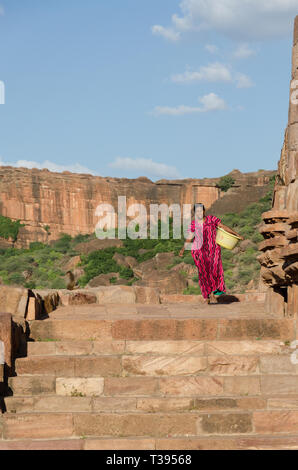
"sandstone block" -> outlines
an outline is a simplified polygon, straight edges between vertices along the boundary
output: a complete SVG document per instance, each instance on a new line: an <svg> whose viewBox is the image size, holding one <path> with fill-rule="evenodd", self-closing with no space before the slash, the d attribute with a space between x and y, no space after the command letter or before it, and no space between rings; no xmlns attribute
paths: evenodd
<svg viewBox="0 0 298 470"><path fill-rule="evenodd" d="M97 396L102 395L103 391L104 383L104 379L99 377L86 378L76 377L57 377L56 380L56 394L60 396L69 396L67 397L76 396L78 397L83 396Z"/></svg>
<svg viewBox="0 0 298 470"><path fill-rule="evenodd" d="M25 413L27 414L5 415L4 434L4 439L34 439L68 437L72 436L73 430L72 415L70 414L58 413L60 414L49 413L41 414L37 413L33 414Z"/></svg>
<svg viewBox="0 0 298 470"><path fill-rule="evenodd" d="M104 287L98 288L96 292L97 296L97 303L102 304L112 303L129 304L134 304L136 301L136 294L133 287L125 286L114 286L110 287Z"/></svg>
<svg viewBox="0 0 298 470"><path fill-rule="evenodd" d="M296 434L298 430L298 411L270 411L266 412L253 412L253 422L256 432L262 434L282 434L280 433Z"/></svg>
<svg viewBox="0 0 298 470"><path fill-rule="evenodd" d="M188 376L190 377L176 377L160 378L160 391L162 395L167 396L176 396L211 395L221 395L223 392L223 379L219 377L206 377L200 376L194 377Z"/></svg>
<svg viewBox="0 0 298 470"><path fill-rule="evenodd" d="M159 341L126 341L126 346L125 350L127 353L138 354L177 354L186 355L203 356L205 352L205 343L198 341L170 341L172 340Z"/></svg>
<svg viewBox="0 0 298 470"><path fill-rule="evenodd" d="M261 394L261 390L260 379L259 377L254 377L250 376L246 377L239 377L224 377L224 392L227 396L231 395L231 396L235 395L240 396L256 396Z"/></svg>
<svg viewBox="0 0 298 470"><path fill-rule="evenodd" d="M26 396L55 393L55 376L47 376L25 376L9 377L8 384L15 396Z"/></svg>
<svg viewBox="0 0 298 470"><path fill-rule="evenodd" d="M74 416L74 423L75 435L106 436L158 436L166 436L170 434L179 436L187 434L195 435L195 431L196 417L188 413L187 418L181 413L175 414L127 414L106 414L78 414Z"/></svg>
<svg viewBox="0 0 298 470"><path fill-rule="evenodd" d="M200 434L243 434L252 432L252 418L251 414L239 414L241 413L234 414L231 413L227 414L219 414L213 413L204 415L198 418L197 425L197 433Z"/></svg>
<svg viewBox="0 0 298 470"><path fill-rule="evenodd" d="M140 286L134 286L134 289L136 297L136 303L145 304L159 304L160 302L160 298L159 289L155 288L146 287Z"/></svg>
<svg viewBox="0 0 298 470"><path fill-rule="evenodd" d="M84 443L84 450L137 450L135 449L142 450L155 450L155 439L140 439L142 438L134 439L128 439L124 438L118 439L112 438L114 439L87 439Z"/></svg>
<svg viewBox="0 0 298 470"><path fill-rule="evenodd" d="M94 356L88 357L78 357L74 358L74 376L81 377L107 376L117 376L121 374L122 369L120 356Z"/></svg>
<svg viewBox="0 0 298 470"><path fill-rule="evenodd" d="M0 313L0 330L1 352L1 359L0 363L4 364L5 362L10 368L12 364L13 347L12 328L12 323L11 314L7 313Z"/></svg>
<svg viewBox="0 0 298 470"><path fill-rule="evenodd" d="M297 394L298 380L298 376L292 375L277 375L269 376L270 375L261 377L261 386L262 394L267 395L272 395L273 392L276 395L293 395Z"/></svg>
<svg viewBox="0 0 298 470"><path fill-rule="evenodd" d="M249 357L239 356L208 356L208 371L210 374L221 375L226 375L233 376L244 375L257 374L259 370L259 358L254 356Z"/></svg>
<svg viewBox="0 0 298 470"><path fill-rule="evenodd" d="M110 396L120 396L124 395L129 396L135 396L158 395L158 382L157 378L149 377L106 377L104 385L104 394Z"/></svg>
<svg viewBox="0 0 298 470"><path fill-rule="evenodd" d="M161 356L136 355L132 356L123 356L122 361L124 372L128 375L151 375L155 376L174 375L194 375L207 370L207 359L202 357L192 356Z"/></svg>

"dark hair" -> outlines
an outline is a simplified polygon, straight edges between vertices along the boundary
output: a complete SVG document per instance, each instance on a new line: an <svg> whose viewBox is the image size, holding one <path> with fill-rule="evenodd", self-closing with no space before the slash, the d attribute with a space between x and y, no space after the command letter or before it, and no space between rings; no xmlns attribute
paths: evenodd
<svg viewBox="0 0 298 470"><path fill-rule="evenodd" d="M206 210L204 204L200 203L195 203L193 207L194 214L196 211L196 206L200 206L199 205L203 207L203 211L205 212Z"/></svg>

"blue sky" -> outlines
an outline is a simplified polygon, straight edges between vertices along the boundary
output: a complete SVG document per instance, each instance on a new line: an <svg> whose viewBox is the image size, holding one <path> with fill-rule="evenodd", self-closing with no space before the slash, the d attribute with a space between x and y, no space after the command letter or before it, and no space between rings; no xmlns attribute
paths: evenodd
<svg viewBox="0 0 298 470"><path fill-rule="evenodd" d="M298 10L298 0L247 0L244 4L238 0L103 0L43 0L0 0L0 79L5 85L5 104L0 106L0 164L86 172L106 176L129 177L147 176L153 180L164 178L198 178L222 176L237 168L244 172L277 168L288 112L293 20Z"/></svg>

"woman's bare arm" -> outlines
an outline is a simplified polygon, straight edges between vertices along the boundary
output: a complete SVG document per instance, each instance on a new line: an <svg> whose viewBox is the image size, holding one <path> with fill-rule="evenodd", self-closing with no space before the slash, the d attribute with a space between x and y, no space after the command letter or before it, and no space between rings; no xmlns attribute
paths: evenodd
<svg viewBox="0 0 298 470"><path fill-rule="evenodd" d="M238 237L243 240L245 239L241 236L241 235L234 231L229 227L221 223L219 223L218 226L219 227L223 229L229 233L230 233Z"/></svg>
<svg viewBox="0 0 298 470"><path fill-rule="evenodd" d="M182 249L181 250L179 254L180 257L183 257L185 250L185 246L186 244L191 242L195 234L193 233L191 234L190 235L185 242Z"/></svg>

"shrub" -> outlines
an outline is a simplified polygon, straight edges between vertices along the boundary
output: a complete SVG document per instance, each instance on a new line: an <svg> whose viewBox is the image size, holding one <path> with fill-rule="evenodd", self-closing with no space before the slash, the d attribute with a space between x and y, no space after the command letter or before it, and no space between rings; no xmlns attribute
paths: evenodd
<svg viewBox="0 0 298 470"><path fill-rule="evenodd" d="M231 176L227 175L223 177L222 177L217 185L222 191L226 192L232 187L235 182L235 181Z"/></svg>
<svg viewBox="0 0 298 470"><path fill-rule="evenodd" d="M25 225L20 223L20 220L16 221L14 221L7 217L1 215L0 218L0 237L7 239L12 238L13 241L16 241L19 231L20 227L24 226Z"/></svg>

